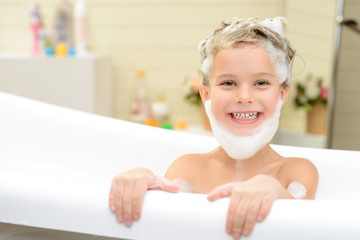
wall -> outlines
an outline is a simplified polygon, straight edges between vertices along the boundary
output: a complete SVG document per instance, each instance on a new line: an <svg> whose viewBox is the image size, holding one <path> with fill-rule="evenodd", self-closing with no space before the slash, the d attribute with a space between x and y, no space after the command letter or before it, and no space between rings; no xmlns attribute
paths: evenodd
<svg viewBox="0 0 360 240"><path fill-rule="evenodd" d="M336 7L336 0L287 0L286 15L290 23L287 29L287 35L290 41L297 50L297 56L295 59L293 69L293 82L299 81L303 81L307 74L311 73L315 76L322 76L328 85L331 86L332 73L334 57L334 38ZM306 111L300 109L296 110L293 100L296 92L294 87L290 90L290 95L286 103L282 112L282 120L280 124L281 129L302 132L306 132Z"/></svg>
<svg viewBox="0 0 360 240"><path fill-rule="evenodd" d="M359 63L360 61L360 34L353 31L343 25L341 32L341 38L339 55L336 82L336 95L334 107L334 122L332 128L333 132L331 140L331 147L333 148L355 150L360 150L360 127L359 123L360 115L360 83L359 85L360 73ZM360 23L360 2L356 0L345 0L344 3L343 15L345 19L353 19Z"/></svg>
<svg viewBox="0 0 360 240"><path fill-rule="evenodd" d="M200 41L209 36L220 20L230 18L234 16L263 18L284 15L285 11L285 0L229 0L225 1L217 0L113 0L87 0L90 17L91 41L92 52L112 55L113 59L115 81L114 86L114 101L116 117L123 119L129 119L130 99L134 90L134 72L138 69L145 69L148 73L148 84L153 98L159 90L166 89L166 96L171 105L172 120L186 119L189 123L201 123L199 109L190 105L183 100L182 84L186 75L196 73L200 67L200 58L196 47ZM31 44L31 37L28 25L28 4L38 2L41 6L45 25L50 29L55 7L58 2L53 0L0 0L0 52L30 52Z"/></svg>

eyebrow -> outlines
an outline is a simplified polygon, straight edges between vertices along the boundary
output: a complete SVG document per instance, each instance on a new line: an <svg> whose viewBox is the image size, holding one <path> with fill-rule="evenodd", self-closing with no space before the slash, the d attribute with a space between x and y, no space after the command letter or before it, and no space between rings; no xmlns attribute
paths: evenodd
<svg viewBox="0 0 360 240"><path fill-rule="evenodd" d="M267 72L257 72L259 73L255 73L254 76L257 77L267 76L275 78L274 77L276 76L272 74ZM226 73L223 74L219 74L221 75L216 76L216 78L233 77L237 75Z"/></svg>
<svg viewBox="0 0 360 240"><path fill-rule="evenodd" d="M274 77L276 76L272 74L267 72L260 72L255 74L254 75L254 76L258 77L265 76Z"/></svg>
<svg viewBox="0 0 360 240"><path fill-rule="evenodd" d="M217 75L216 78L223 78L226 77L224 78L229 77L233 77L237 75L225 73L223 74Z"/></svg>

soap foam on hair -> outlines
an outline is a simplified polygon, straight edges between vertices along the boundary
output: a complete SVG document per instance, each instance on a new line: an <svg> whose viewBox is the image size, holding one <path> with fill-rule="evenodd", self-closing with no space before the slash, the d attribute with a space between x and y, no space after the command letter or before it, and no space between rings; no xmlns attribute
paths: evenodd
<svg viewBox="0 0 360 240"><path fill-rule="evenodd" d="M285 17L277 17L273 18L268 18L262 21L255 18L248 18L244 19L238 18L233 18L230 22L222 21L220 28L216 29L210 37L200 42L198 48L201 54L202 60L202 65L201 69L204 76L202 83L206 86L208 84L210 71L214 58L218 51L225 48L233 47L242 42L249 43L253 43L264 48L267 52L276 69L277 76L280 83L281 84L285 82L289 86L291 82L291 65L295 55L295 51L286 38L284 32L284 26L287 22ZM267 37L262 38L263 33ZM251 35L255 32L255 36ZM256 32L263 32L260 34Z"/></svg>

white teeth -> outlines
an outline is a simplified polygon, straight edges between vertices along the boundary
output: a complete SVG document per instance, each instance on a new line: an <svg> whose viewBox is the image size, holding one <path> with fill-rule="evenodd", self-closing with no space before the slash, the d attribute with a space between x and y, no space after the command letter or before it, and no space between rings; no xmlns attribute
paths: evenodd
<svg viewBox="0 0 360 240"><path fill-rule="evenodd" d="M255 113L233 113L231 114L233 118L238 119L249 119L249 120L257 118L259 114L258 112L253 112Z"/></svg>

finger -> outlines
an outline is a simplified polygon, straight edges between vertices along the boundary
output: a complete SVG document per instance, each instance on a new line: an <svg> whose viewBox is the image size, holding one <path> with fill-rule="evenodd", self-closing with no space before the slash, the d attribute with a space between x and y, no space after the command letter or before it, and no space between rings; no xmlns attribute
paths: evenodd
<svg viewBox="0 0 360 240"><path fill-rule="evenodd" d="M215 188L207 197L208 200L210 201L214 201L220 198L227 197L229 197L232 193L233 188L233 184L231 183L227 183L229 184L222 185Z"/></svg>
<svg viewBox="0 0 360 240"><path fill-rule="evenodd" d="M146 192L148 187L147 180L145 179L141 179L137 181L136 180L134 187L132 197L132 211L133 217L132 215L133 220L137 220L140 219L141 216L143 203L145 195Z"/></svg>
<svg viewBox="0 0 360 240"><path fill-rule="evenodd" d="M115 212L115 193L117 185L117 178L114 178L111 185L109 196L109 207L112 212Z"/></svg>
<svg viewBox="0 0 360 240"><path fill-rule="evenodd" d="M124 218L123 213L123 194L124 192L123 183L118 180L120 179L116 179L116 184L114 189L113 190L114 197L115 203L115 211L116 217L119 222L123 222Z"/></svg>
<svg viewBox="0 0 360 240"><path fill-rule="evenodd" d="M125 179L125 181L123 185L124 187L124 189L122 205L123 214L125 225L129 227L132 225L133 221L132 215L133 217L132 208L132 199L134 184L134 182L129 179Z"/></svg>
<svg viewBox="0 0 360 240"><path fill-rule="evenodd" d="M232 232L235 219L235 216L237 211L238 205L240 201L240 196L239 192L233 192L231 197L228 209L227 217L226 222L226 230L228 234L232 234L234 233L233 230Z"/></svg>
<svg viewBox="0 0 360 240"><path fill-rule="evenodd" d="M239 198L237 205L234 207L236 208L235 213L233 217L233 222L231 232L232 232L234 237L236 236L234 235L240 235L240 237L243 233L243 228L246 217L247 212L252 196L248 193L244 192L240 192L240 193L235 194L235 196L238 195L238 200Z"/></svg>
<svg viewBox="0 0 360 240"><path fill-rule="evenodd" d="M261 222L267 217L271 210L273 203L276 199L275 197L271 196L266 196L262 201L261 207L258 214L257 221L260 222Z"/></svg>
<svg viewBox="0 0 360 240"><path fill-rule="evenodd" d="M250 201L248 206L244 224L243 229L243 233L245 236L249 236L252 232L260 211L262 203L262 198L264 197L258 194Z"/></svg>

